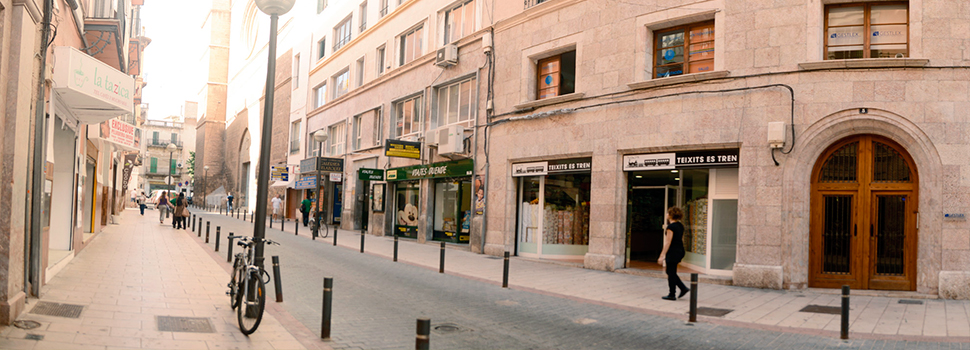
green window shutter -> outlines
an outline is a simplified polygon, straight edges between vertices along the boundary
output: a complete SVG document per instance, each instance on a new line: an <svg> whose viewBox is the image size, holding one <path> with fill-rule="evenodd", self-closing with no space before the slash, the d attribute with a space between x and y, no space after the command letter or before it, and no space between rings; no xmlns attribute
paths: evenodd
<svg viewBox="0 0 970 350"><path fill-rule="evenodd" d="M153 134L153 144L158 144L158 140L159 134L157 131L154 131Z"/></svg>
<svg viewBox="0 0 970 350"><path fill-rule="evenodd" d="M153 157L152 157L150 161L150 172L153 173L157 173L157 158Z"/></svg>

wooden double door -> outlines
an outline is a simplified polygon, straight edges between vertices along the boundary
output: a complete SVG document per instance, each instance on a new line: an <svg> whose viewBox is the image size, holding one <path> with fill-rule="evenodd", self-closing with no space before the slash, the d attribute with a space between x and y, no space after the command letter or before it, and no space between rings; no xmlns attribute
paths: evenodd
<svg viewBox="0 0 970 350"><path fill-rule="evenodd" d="M812 176L810 247L810 287L835 288L847 285L854 289L915 290L916 286L918 178L914 163L906 151L893 141L879 136L862 135L840 140L824 152L815 165Z"/></svg>

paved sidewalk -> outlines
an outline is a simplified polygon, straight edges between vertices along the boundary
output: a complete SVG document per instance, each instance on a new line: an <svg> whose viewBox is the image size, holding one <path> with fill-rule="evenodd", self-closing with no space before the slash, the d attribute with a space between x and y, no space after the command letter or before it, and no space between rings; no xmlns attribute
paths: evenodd
<svg viewBox="0 0 970 350"><path fill-rule="evenodd" d="M37 315L29 312L38 304L38 299L29 299L28 311L18 319L38 321L41 327L25 330L11 326L0 328L0 349L112 349L135 348L162 349L306 349L270 312L265 313L258 330L247 338L238 329L235 310L230 309L225 285L229 275L196 240L185 232L173 230L170 224L160 225L157 221L157 212L150 211L142 218L134 208L123 212L121 225L109 225L58 274L42 289L40 301L84 305L79 318L72 318ZM213 326L215 333L163 332L157 330L156 316L176 316L206 318ZM27 340L28 336L42 336L43 340ZM273 301L267 295L268 305Z"/></svg>
<svg viewBox="0 0 970 350"><path fill-rule="evenodd" d="M688 307L687 298L673 302L659 299L667 292L666 279L586 269L513 257L510 264L509 284L512 288L639 312L686 319ZM868 291L853 291L850 310L850 338L871 339L956 342L970 343L970 300L943 300L913 293L894 293L879 297ZM701 283L698 306L732 310L723 317L698 316L701 322L758 329L839 337L840 315L800 312L807 305L841 306L841 297L838 290L811 289L788 291L758 289ZM461 246L448 244L445 273L499 285L502 279L503 259L469 252ZM398 261L438 271L440 250L438 244L418 244L415 240L400 239ZM393 254L393 238L367 235L364 252L390 259ZM338 245L349 249L360 250L360 232L339 230ZM242 221L216 213L204 215L214 224ZM330 238L317 239L317 244L333 244L333 232L331 227ZM285 232L294 233L295 221L285 223ZM299 235L310 239L310 230L300 226ZM279 220L273 224L275 231L280 229ZM681 277L690 280L686 274Z"/></svg>

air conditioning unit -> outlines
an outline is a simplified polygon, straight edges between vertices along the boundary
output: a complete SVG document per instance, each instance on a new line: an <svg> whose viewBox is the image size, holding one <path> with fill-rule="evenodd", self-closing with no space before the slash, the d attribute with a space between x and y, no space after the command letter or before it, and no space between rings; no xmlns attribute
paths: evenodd
<svg viewBox="0 0 970 350"><path fill-rule="evenodd" d="M456 65L458 62L458 49L456 45L452 44L449 44L437 50L436 54L436 58L435 65L442 67L448 67Z"/></svg>
<svg viewBox="0 0 970 350"><path fill-rule="evenodd" d="M438 152L440 155L453 154L459 154L464 153L464 127L460 125L452 125L435 130L436 136L438 143Z"/></svg>
<svg viewBox="0 0 970 350"><path fill-rule="evenodd" d="M425 138L424 143L429 146L437 146L438 143L439 129L436 129L429 132L425 136Z"/></svg>

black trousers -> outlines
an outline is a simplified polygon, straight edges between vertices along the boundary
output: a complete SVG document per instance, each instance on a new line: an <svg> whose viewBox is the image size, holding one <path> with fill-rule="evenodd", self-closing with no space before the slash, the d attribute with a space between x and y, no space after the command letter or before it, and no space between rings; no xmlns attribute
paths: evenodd
<svg viewBox="0 0 970 350"><path fill-rule="evenodd" d="M173 228L179 229L183 229L185 228L185 224L186 218L184 217L178 216L174 216L173 219Z"/></svg>
<svg viewBox="0 0 970 350"><path fill-rule="evenodd" d="M307 210L307 212L302 212L302 218L303 226L305 227L309 224L309 220L310 214Z"/></svg>
<svg viewBox="0 0 970 350"><path fill-rule="evenodd" d="M683 291L688 289L677 274L677 266L682 259L683 259L683 255L676 255L670 256L668 255L665 260L666 266L666 273L668 278L669 296L676 296L676 289L679 287Z"/></svg>

